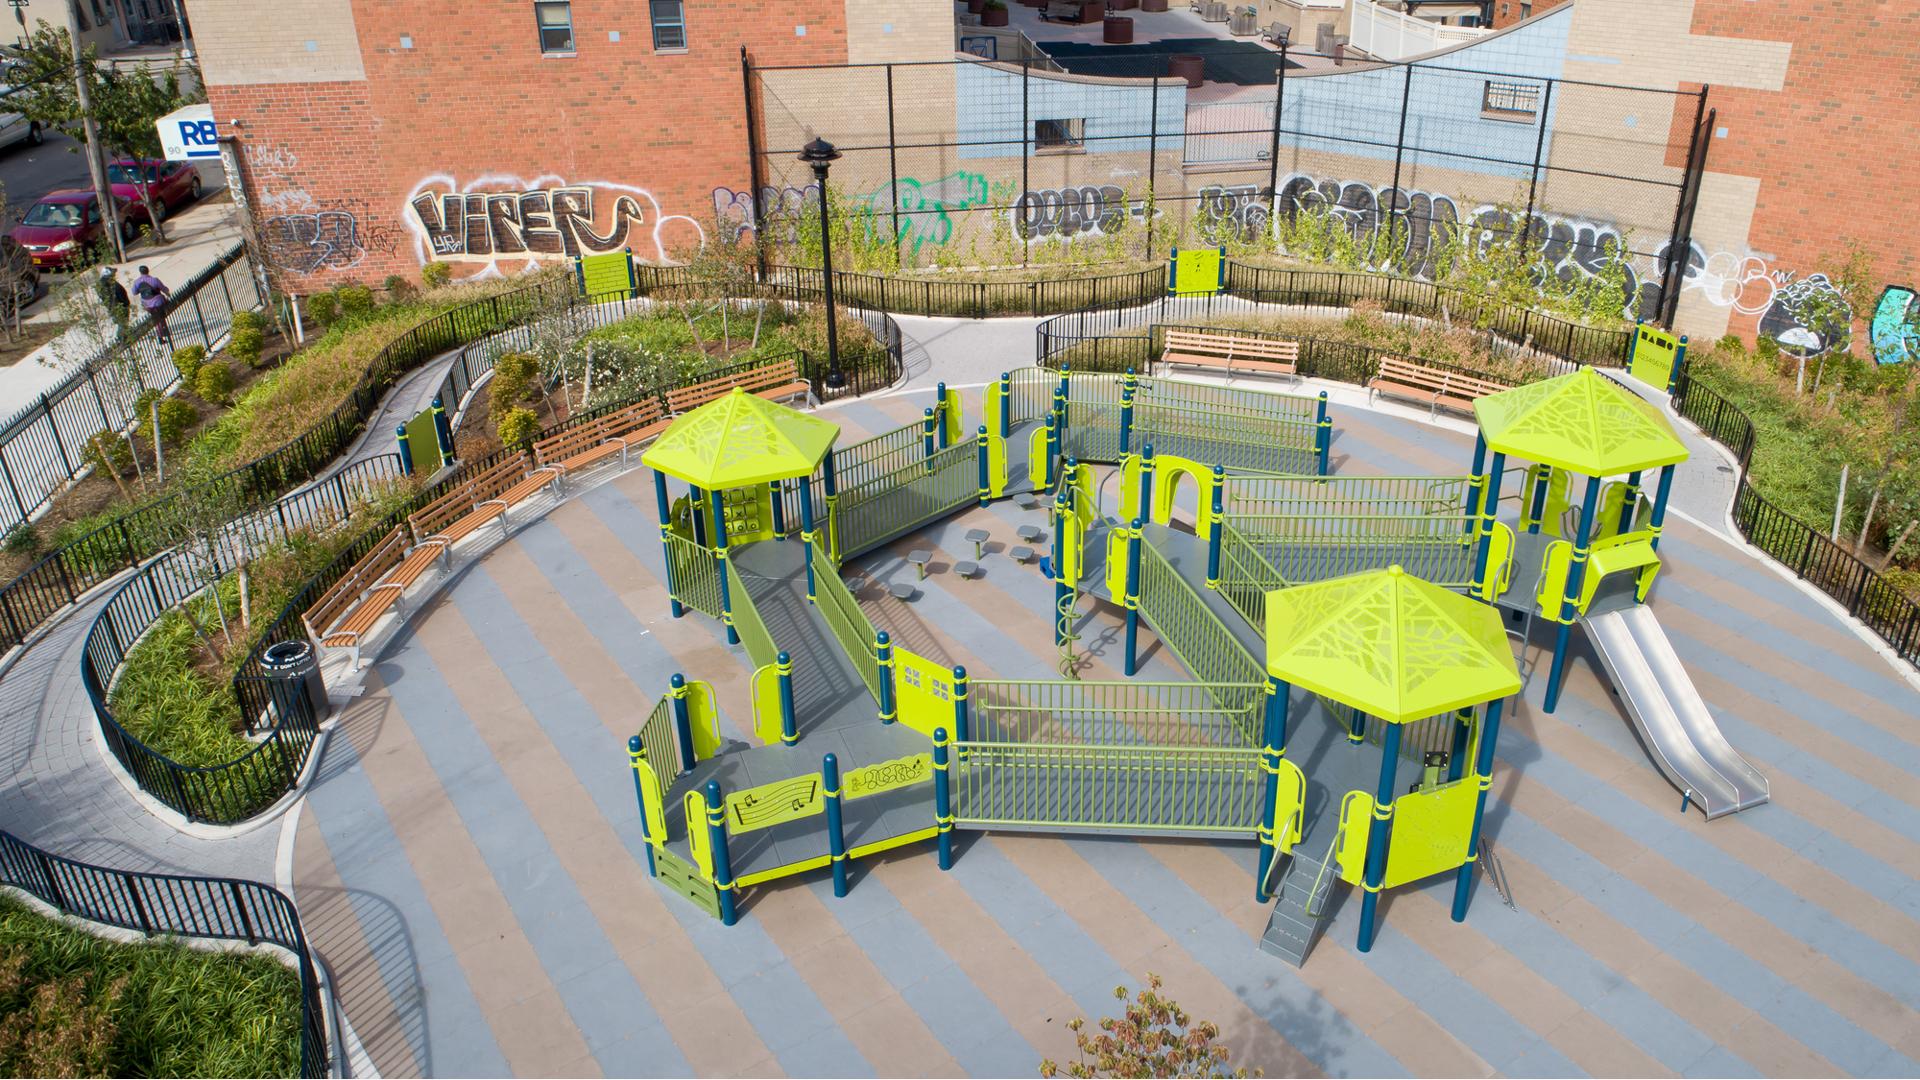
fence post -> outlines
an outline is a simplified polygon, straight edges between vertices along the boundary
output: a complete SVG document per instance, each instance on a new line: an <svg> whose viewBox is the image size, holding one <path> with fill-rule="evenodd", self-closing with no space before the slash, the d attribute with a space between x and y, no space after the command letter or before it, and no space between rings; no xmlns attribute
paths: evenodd
<svg viewBox="0 0 1920 1080"><path fill-rule="evenodd" d="M51 858L45 851L34 849L40 868L45 879L49 897L48 902L61 912L66 913L72 911L59 884Z"/></svg>
<svg viewBox="0 0 1920 1080"><path fill-rule="evenodd" d="M1677 390L1681 377L1682 370L1686 362L1689 339L1687 335L1682 335L1679 340L1675 356L1672 362L1667 390L1670 395Z"/></svg>
<svg viewBox="0 0 1920 1080"><path fill-rule="evenodd" d="M728 926L734 925L737 919L725 821L725 813L720 784L717 780L708 780L704 790L715 887L718 894L722 923Z"/></svg>
<svg viewBox="0 0 1920 1080"><path fill-rule="evenodd" d="M937 437L939 449L948 449L950 442L948 409L949 405L946 384L941 380L936 387L936 397Z"/></svg>
<svg viewBox="0 0 1920 1080"><path fill-rule="evenodd" d="M454 442L450 424L441 398L437 394L432 401L434 424L439 450L440 464L443 468L452 464L454 460Z"/></svg>
<svg viewBox="0 0 1920 1080"><path fill-rule="evenodd" d="M121 871L120 875L143 934L149 936L153 935L153 928L134 876L131 871Z"/></svg>
<svg viewBox="0 0 1920 1080"><path fill-rule="evenodd" d="M6 461L4 453L4 444L0 444L0 474L4 475L10 495L16 506L21 523L25 523L28 514L9 465Z"/></svg>
<svg viewBox="0 0 1920 1080"><path fill-rule="evenodd" d="M1137 381L1134 371L1130 366L1123 377L1121 391L1119 441L1119 452L1123 457L1129 453L1133 421L1134 403Z"/></svg>
<svg viewBox="0 0 1920 1080"><path fill-rule="evenodd" d="M210 353L212 350L211 337L207 328L197 292L190 297L203 341L204 346Z"/></svg>
<svg viewBox="0 0 1920 1080"><path fill-rule="evenodd" d="M782 650L777 654L775 665L781 714L781 739L784 745L794 745L798 742L797 722L795 710L793 684L793 664L789 652Z"/></svg>
<svg viewBox="0 0 1920 1080"><path fill-rule="evenodd" d="M842 793L836 755L829 753L823 756L821 772L834 891L835 897L845 897L848 891L847 857L842 817Z"/></svg>
<svg viewBox="0 0 1920 1080"><path fill-rule="evenodd" d="M977 448L977 492L979 505L983 507L988 506L991 500L990 471L990 445L987 427L983 424L978 427L976 444Z"/></svg>
<svg viewBox="0 0 1920 1080"><path fill-rule="evenodd" d="M969 740L970 725L969 698L970 681L966 668L962 665L956 665L953 669L954 733L957 741L963 743Z"/></svg>
<svg viewBox="0 0 1920 1080"><path fill-rule="evenodd" d="M1139 470L1139 494L1137 506L1137 513L1140 518L1150 519L1152 515L1152 499L1154 484L1155 461L1153 445L1149 442L1143 445Z"/></svg>
<svg viewBox="0 0 1920 1080"><path fill-rule="evenodd" d="M1011 379L1010 372L1003 371L1000 377L1000 395L1001 405L999 422L1000 430L999 434L1003 440L1010 438L1012 401L1011 400Z"/></svg>
<svg viewBox="0 0 1920 1080"><path fill-rule="evenodd" d="M228 884L230 895L233 901L235 910L249 945L259 945L259 938L244 898L240 882L229 880Z"/></svg>
<svg viewBox="0 0 1920 1080"><path fill-rule="evenodd" d="M670 678L670 692L672 713L677 743L682 760L682 772L691 770L698 761L692 736L689 708L687 702L690 689L681 673L674 673Z"/></svg>
<svg viewBox="0 0 1920 1080"><path fill-rule="evenodd" d="M1318 395L1316 407L1316 448L1318 476L1328 476L1332 429L1333 425L1328 412L1328 393L1323 390Z"/></svg>
<svg viewBox="0 0 1920 1080"><path fill-rule="evenodd" d="M1141 549L1144 521L1142 517L1136 515L1127 533L1126 578L1124 605L1126 616L1125 654L1124 673L1129 679L1137 674L1137 646L1139 618L1141 560Z"/></svg>
<svg viewBox="0 0 1920 1080"><path fill-rule="evenodd" d="M875 649L879 691L879 720L884 725L890 725L896 721L895 705L894 664L893 651L889 634L885 631L878 631L875 640Z"/></svg>
<svg viewBox="0 0 1920 1080"><path fill-rule="evenodd" d="M937 425L934 409L928 406L923 412L922 426L923 444L923 459L924 469L928 474L933 471L933 459L935 452L935 429Z"/></svg>
<svg viewBox="0 0 1920 1080"><path fill-rule="evenodd" d="M1222 526L1223 509L1224 467L1216 463L1213 468L1209 503L1211 523L1208 533L1208 554L1205 584L1208 589L1217 591L1219 587L1221 550L1224 530Z"/></svg>
<svg viewBox="0 0 1920 1080"><path fill-rule="evenodd" d="M952 832L954 821L952 810L949 769L948 733L944 727L937 727L932 734L932 748L934 768L938 862L941 871L950 870L952 865Z"/></svg>
<svg viewBox="0 0 1920 1080"><path fill-rule="evenodd" d="M64 470L70 479L75 471L68 456L64 443L57 425L51 412L50 402L48 394L44 392L40 396L40 403L44 417L52 433L62 461Z"/></svg>
<svg viewBox="0 0 1920 1080"><path fill-rule="evenodd" d="M636 797L639 807L640 820L649 877L658 877L649 821L646 810L646 801L640 773L640 765L646 756L641 737L637 734L629 737L628 744L630 768L634 777Z"/></svg>
<svg viewBox="0 0 1920 1080"><path fill-rule="evenodd" d="M397 446L403 475L410 476L414 474L414 464L409 442L408 433L405 425L396 425Z"/></svg>

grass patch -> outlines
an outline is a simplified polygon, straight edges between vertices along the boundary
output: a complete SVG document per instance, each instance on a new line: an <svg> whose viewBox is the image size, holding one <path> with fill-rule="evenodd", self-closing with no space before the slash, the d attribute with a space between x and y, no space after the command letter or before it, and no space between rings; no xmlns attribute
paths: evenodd
<svg viewBox="0 0 1920 1080"><path fill-rule="evenodd" d="M166 942L131 944L107 941L40 915L12 899L0 898L0 1073L11 1076L291 1076L298 1075L301 1004L298 973L269 957L207 953Z"/></svg>

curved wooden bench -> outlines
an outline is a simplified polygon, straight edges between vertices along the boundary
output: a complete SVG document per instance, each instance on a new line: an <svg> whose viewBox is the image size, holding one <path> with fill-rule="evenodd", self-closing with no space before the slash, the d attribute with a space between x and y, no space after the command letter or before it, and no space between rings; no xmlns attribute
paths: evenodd
<svg viewBox="0 0 1920 1080"><path fill-rule="evenodd" d="M1370 400L1375 394L1423 402L1429 405L1431 415L1443 407L1456 412L1472 413L1474 399L1513 388L1507 383L1426 366L1383 355L1379 360L1379 373L1366 384Z"/></svg>
<svg viewBox="0 0 1920 1080"><path fill-rule="evenodd" d="M358 666L360 640L393 604L405 585L389 586L386 580L390 572L402 566L407 559L407 529L397 525L310 607L302 614L302 620L310 636L325 647L352 647L354 666Z"/></svg>
<svg viewBox="0 0 1920 1080"><path fill-rule="evenodd" d="M1290 341L1168 328L1164 333L1164 348L1161 363L1168 366L1187 366L1222 371L1230 377L1236 372L1298 377L1299 343Z"/></svg>
<svg viewBox="0 0 1920 1080"><path fill-rule="evenodd" d="M588 467L618 452L624 467L627 462L629 450L658 435L670 423L659 401L649 399L575 426L534 443L534 455L541 466L558 469L563 477Z"/></svg>
<svg viewBox="0 0 1920 1080"><path fill-rule="evenodd" d="M722 396L736 388L777 401L801 398L812 401L812 385L800 375L797 359L791 357L742 371L667 391L666 397L670 412L676 414L685 413Z"/></svg>

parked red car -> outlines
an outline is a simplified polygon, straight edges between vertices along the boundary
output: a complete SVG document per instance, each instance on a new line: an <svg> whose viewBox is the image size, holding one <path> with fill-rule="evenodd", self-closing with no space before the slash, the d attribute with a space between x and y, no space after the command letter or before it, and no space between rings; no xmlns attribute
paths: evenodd
<svg viewBox="0 0 1920 1080"><path fill-rule="evenodd" d="M83 264L94 257L96 246L108 240L95 192L83 188L51 192L31 207L10 235L26 251L34 266L61 269ZM130 240L136 231L123 205L121 216L123 236Z"/></svg>
<svg viewBox="0 0 1920 1080"><path fill-rule="evenodd" d="M173 212L201 196L202 179L190 163L159 160L141 160L122 159L107 166L108 181L116 198L129 206L133 221L144 222L149 219L141 188L145 184L153 206L153 218L163 221Z"/></svg>

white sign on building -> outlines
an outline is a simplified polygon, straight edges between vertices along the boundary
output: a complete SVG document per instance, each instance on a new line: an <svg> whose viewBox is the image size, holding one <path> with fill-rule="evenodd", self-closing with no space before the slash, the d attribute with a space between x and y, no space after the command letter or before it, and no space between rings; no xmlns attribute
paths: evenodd
<svg viewBox="0 0 1920 1080"><path fill-rule="evenodd" d="M184 107L159 119L156 123L165 159L173 161L181 161L218 158L220 153L218 145L218 129L209 104L197 104Z"/></svg>

